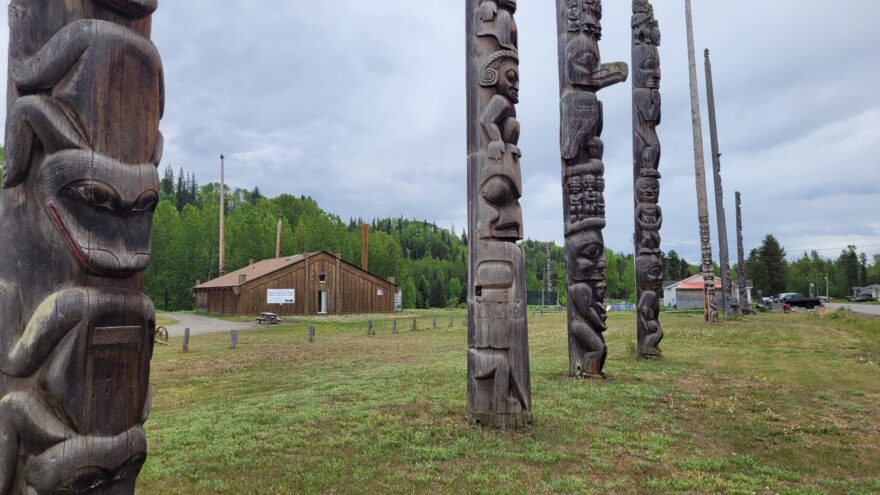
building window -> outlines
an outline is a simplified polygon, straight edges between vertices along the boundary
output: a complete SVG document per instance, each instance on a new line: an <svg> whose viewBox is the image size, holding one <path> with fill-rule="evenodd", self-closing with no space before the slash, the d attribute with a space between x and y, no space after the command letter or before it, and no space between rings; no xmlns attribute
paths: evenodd
<svg viewBox="0 0 880 495"><path fill-rule="evenodd" d="M378 289L377 290L377 296L384 296L384 289L380 288Z"/></svg>
<svg viewBox="0 0 880 495"><path fill-rule="evenodd" d="M324 274L320 274L318 278L319 278L319 283L323 284L326 283L326 275Z"/></svg>

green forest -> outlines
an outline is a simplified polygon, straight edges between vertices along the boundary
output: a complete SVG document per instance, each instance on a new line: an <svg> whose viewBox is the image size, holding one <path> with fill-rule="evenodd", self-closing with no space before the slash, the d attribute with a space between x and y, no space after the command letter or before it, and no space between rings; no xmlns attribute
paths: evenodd
<svg viewBox="0 0 880 495"><path fill-rule="evenodd" d="M219 184L198 185L195 176L180 169L177 174L167 166L161 180L161 200L154 215L153 259L145 275L145 290L161 310L193 309L194 303L190 290L198 281L205 281L218 277L219 199ZM341 254L346 261L359 265L361 258L361 219L344 219L323 210L311 197L285 194L270 199L263 196L259 190L231 189L226 187L226 270L232 271L247 265L251 259L260 260L275 257L277 222L282 219L282 255L287 256L305 252L324 251ZM404 308L456 307L466 302L467 240L465 231L458 233L424 220L405 219L401 217L370 220L369 270L382 278L395 276L403 294ZM557 293L561 303L565 302L564 280L565 274L564 248L556 245L549 245L550 265L548 285L547 243L528 240L522 243L525 253L528 291L546 290ZM608 294L613 300L632 300L634 296L634 268L632 255L607 250ZM676 266L676 276L682 269L685 276L697 272L697 267L689 265L671 252L670 257Z"/></svg>

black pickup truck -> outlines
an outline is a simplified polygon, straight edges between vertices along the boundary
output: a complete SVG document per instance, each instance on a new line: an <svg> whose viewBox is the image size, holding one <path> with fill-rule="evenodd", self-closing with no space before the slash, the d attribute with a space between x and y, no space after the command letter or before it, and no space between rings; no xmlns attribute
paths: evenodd
<svg viewBox="0 0 880 495"><path fill-rule="evenodd" d="M822 306L821 300L817 298L810 298L798 293L788 293L779 298L779 301L792 307L800 307L808 309L813 309L818 306Z"/></svg>

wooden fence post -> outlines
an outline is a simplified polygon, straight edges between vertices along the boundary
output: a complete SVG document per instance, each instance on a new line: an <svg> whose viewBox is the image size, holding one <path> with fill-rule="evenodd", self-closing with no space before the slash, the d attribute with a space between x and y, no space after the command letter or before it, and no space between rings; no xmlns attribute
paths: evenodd
<svg viewBox="0 0 880 495"><path fill-rule="evenodd" d="M417 328L417 323L416 318L413 318L412 327L411 331L415 331L419 328Z"/></svg>
<svg viewBox="0 0 880 495"><path fill-rule="evenodd" d="M368 322L368 336L372 336L376 334L375 333L373 327L373 322L374 321L370 320Z"/></svg>
<svg viewBox="0 0 880 495"><path fill-rule="evenodd" d="M310 325L309 330L309 342L311 343L315 342L316 332L315 327L314 325Z"/></svg>
<svg viewBox="0 0 880 495"><path fill-rule="evenodd" d="M185 328L182 350L183 353L187 353L189 351L190 329L191 328Z"/></svg>
<svg viewBox="0 0 880 495"><path fill-rule="evenodd" d="M432 322L433 329L437 329L437 318L436 315L433 319L433 324Z"/></svg>
<svg viewBox="0 0 880 495"><path fill-rule="evenodd" d="M454 326L453 319L451 316L449 319L449 327L452 328Z"/></svg>
<svg viewBox="0 0 880 495"><path fill-rule="evenodd" d="M232 330L231 333L231 347L232 349L236 349L238 345L238 339L239 333L238 335L238 330Z"/></svg>
<svg viewBox="0 0 880 495"><path fill-rule="evenodd" d="M393 334L397 334L397 319L393 319L392 322L392 332Z"/></svg>

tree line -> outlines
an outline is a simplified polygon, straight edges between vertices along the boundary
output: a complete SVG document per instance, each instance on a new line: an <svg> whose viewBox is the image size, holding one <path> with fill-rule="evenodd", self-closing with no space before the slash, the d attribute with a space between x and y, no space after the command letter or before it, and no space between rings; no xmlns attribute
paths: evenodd
<svg viewBox="0 0 880 495"><path fill-rule="evenodd" d="M796 292L810 295L812 285L813 296L825 295L827 275L827 289L831 298L843 298L853 294L853 289L880 283L880 255L873 255L873 261L870 265L868 257L864 252L859 253L856 246L851 245L842 250L836 259L828 259L823 257L815 250L807 252L793 261L788 261L785 249L773 235L767 235L759 247L750 252L746 265L746 271L755 288L763 297L786 292Z"/></svg>
<svg viewBox="0 0 880 495"><path fill-rule="evenodd" d="M219 276L219 183L198 185L195 175L180 169L176 175L170 165L164 169L160 186L160 202L154 215L152 261L145 274L145 291L162 310L192 309L194 304L190 289L197 284ZM269 199L258 191L226 187L226 271L230 272L247 265L251 259L258 261L275 257L277 221L282 220L282 255L287 256L307 252L326 251L359 266L361 258L361 219L345 220L324 210L310 197L285 194ZM425 220L399 218L372 219L369 247L369 270L380 278L395 277L402 292L404 308L456 307L465 303L467 294L467 232L456 233L454 227L447 229ZM564 247L550 244L550 284L547 283L547 243L529 240L522 242L525 254L527 291L555 291L561 304L565 304L566 298ZM614 300L635 300L635 275L633 254L606 251L608 297ZM665 260L676 277L696 273L697 269L671 251Z"/></svg>

